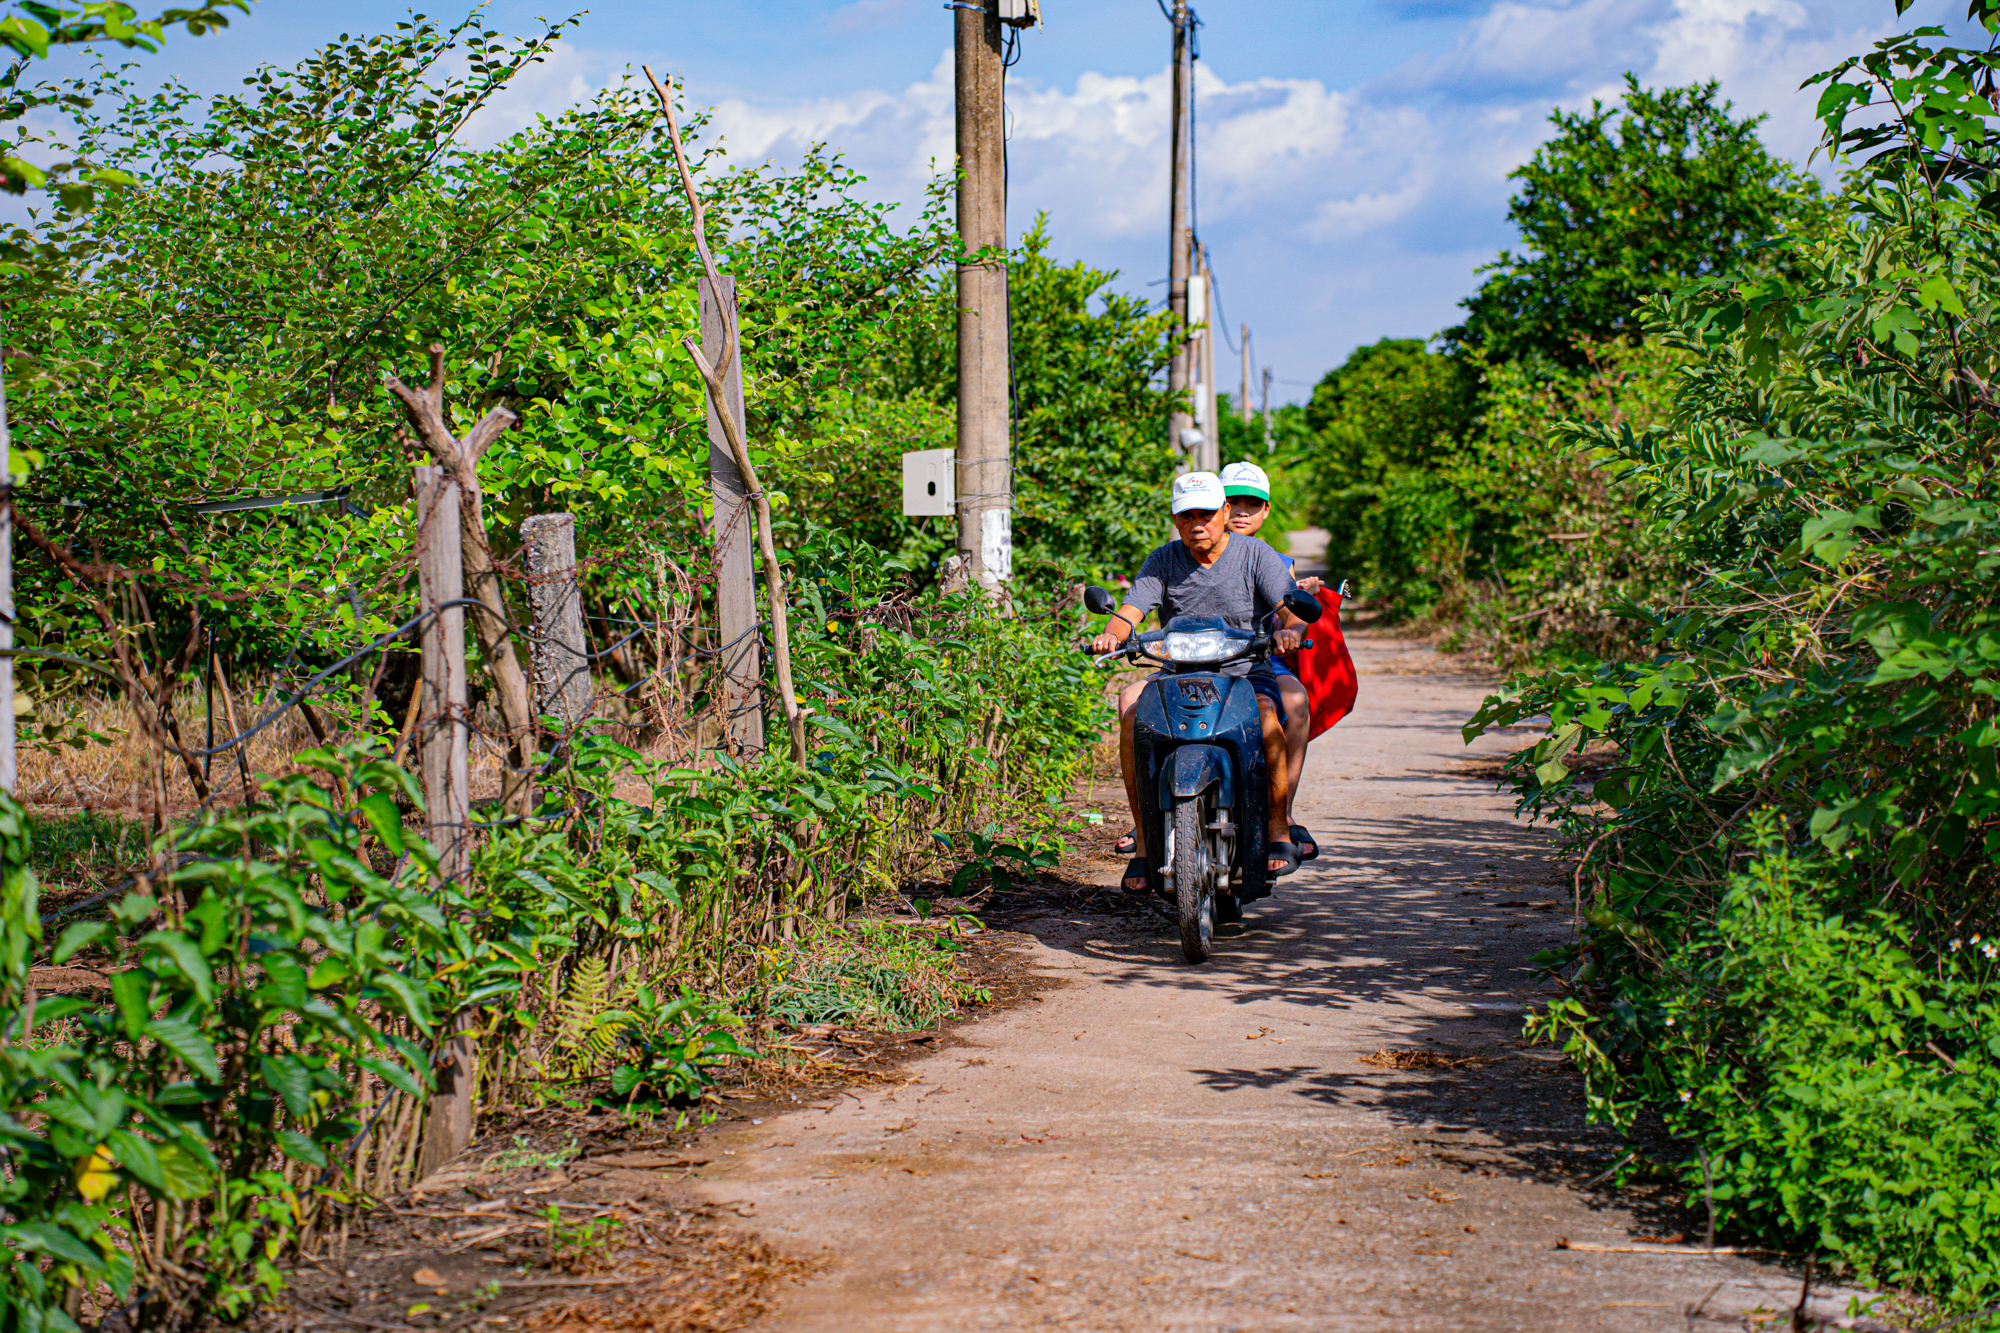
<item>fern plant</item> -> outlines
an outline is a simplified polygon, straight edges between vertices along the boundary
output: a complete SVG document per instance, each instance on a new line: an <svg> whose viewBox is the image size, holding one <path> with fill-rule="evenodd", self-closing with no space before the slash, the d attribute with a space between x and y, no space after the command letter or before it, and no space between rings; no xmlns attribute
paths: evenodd
<svg viewBox="0 0 2000 1333"><path fill-rule="evenodd" d="M538 1070L546 1078L566 1082L593 1077L607 1070L620 1050L620 1033L630 1018L623 1010L633 991L629 983L613 991L608 960L597 956L578 963L563 994L550 1010L550 1038Z"/></svg>

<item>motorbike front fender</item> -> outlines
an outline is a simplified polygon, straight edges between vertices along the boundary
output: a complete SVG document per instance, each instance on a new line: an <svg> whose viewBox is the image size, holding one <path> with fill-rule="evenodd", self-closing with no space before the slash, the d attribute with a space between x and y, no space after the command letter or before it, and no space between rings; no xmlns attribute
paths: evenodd
<svg viewBox="0 0 2000 1333"><path fill-rule="evenodd" d="M1219 805L1232 805L1235 790L1233 761L1228 751L1220 745L1195 744L1176 747L1160 767L1160 808L1164 811L1172 808L1175 799L1196 796L1213 786L1217 789Z"/></svg>

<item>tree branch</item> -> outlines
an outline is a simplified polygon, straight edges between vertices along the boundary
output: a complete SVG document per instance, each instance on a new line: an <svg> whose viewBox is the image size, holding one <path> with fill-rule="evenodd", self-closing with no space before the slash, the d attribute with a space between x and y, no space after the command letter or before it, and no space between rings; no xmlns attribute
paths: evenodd
<svg viewBox="0 0 2000 1333"><path fill-rule="evenodd" d="M795 762L802 767L808 762L804 718L797 701L792 672L784 574L773 543L771 509L749 454L740 422L730 407L726 378L738 341L734 303L721 301L722 278L705 237L705 210L689 170L673 105L666 88L648 67L642 65L664 112L678 172L690 205L695 246L718 303L722 322L722 351L712 366L691 337L682 340L704 381L725 436L748 491L757 506L757 536L765 570L772 625L774 674Z"/></svg>

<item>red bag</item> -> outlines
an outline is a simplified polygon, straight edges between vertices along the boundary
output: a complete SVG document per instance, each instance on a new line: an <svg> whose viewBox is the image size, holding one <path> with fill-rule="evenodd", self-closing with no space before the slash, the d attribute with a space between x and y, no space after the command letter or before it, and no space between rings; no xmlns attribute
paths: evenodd
<svg viewBox="0 0 2000 1333"><path fill-rule="evenodd" d="M1317 595L1325 611L1317 623L1307 627L1307 637L1312 646L1282 657L1299 677L1309 696L1311 711L1309 738L1319 736L1351 712L1359 690L1356 667L1346 646L1340 620L1341 594L1324 586Z"/></svg>

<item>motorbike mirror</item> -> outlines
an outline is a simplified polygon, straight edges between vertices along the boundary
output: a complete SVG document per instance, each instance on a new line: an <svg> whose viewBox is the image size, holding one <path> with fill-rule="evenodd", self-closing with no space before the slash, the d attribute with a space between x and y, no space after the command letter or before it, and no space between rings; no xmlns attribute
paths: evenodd
<svg viewBox="0 0 2000 1333"><path fill-rule="evenodd" d="M1285 607L1302 620L1309 624L1315 623L1320 619L1324 609L1323 604L1317 599L1298 589L1294 589L1286 594L1284 600Z"/></svg>
<svg viewBox="0 0 2000 1333"><path fill-rule="evenodd" d="M1083 602L1089 612L1096 615L1111 615L1117 610L1117 603L1113 595L1104 588L1092 586L1085 589L1083 595Z"/></svg>

